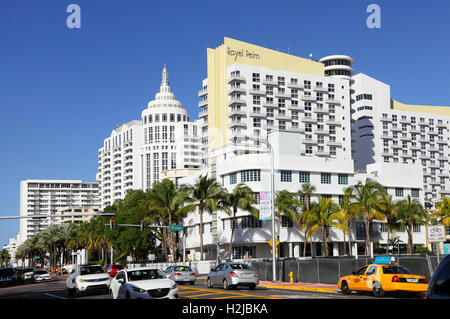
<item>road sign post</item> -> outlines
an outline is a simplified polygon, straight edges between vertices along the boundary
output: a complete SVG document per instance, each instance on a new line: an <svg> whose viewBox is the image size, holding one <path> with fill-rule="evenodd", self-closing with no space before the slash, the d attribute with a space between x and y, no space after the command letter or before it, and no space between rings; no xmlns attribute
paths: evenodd
<svg viewBox="0 0 450 319"><path fill-rule="evenodd" d="M436 253L437 257L437 261L438 265L440 261L439 254L439 250L438 243L440 242L444 242L446 241L445 230L445 226L441 225L434 225L428 227L428 241L431 243L435 242Z"/></svg>

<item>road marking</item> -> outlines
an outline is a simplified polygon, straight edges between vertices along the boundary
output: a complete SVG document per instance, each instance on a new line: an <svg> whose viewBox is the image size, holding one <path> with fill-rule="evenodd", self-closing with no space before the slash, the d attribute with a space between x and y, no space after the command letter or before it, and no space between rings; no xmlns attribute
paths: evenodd
<svg viewBox="0 0 450 319"><path fill-rule="evenodd" d="M287 298L271 297L272 296L254 295L245 293L241 293L224 291L220 291L208 289L194 288L187 288L181 290L192 290L194 291L189 291L183 292L183 298L189 299L188 298L192 297L186 294L198 292L205 292L215 294L222 294L229 295L228 297L212 298L213 299L222 299L231 298L248 297L252 297L268 299L285 299Z"/></svg>
<svg viewBox="0 0 450 319"><path fill-rule="evenodd" d="M287 286L267 285L258 285L258 286L267 288L278 289L293 290L310 291L323 292L332 293L336 293L336 289L329 288L325 288L307 287L291 287Z"/></svg>
<svg viewBox="0 0 450 319"><path fill-rule="evenodd" d="M187 296L187 298L191 298L200 297L208 295L221 294L223 294L223 292L209 292L211 293L207 293L195 295L191 295Z"/></svg>
<svg viewBox="0 0 450 319"><path fill-rule="evenodd" d="M69 299L61 296L54 295L49 293L45 293L44 295L59 299Z"/></svg>

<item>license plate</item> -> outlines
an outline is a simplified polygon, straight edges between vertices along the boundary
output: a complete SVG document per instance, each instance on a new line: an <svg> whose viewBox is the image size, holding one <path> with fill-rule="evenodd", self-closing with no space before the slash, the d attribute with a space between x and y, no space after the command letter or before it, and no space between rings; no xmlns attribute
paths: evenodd
<svg viewBox="0 0 450 319"><path fill-rule="evenodd" d="M415 278L407 278L407 280L406 278L407 282L412 283L417 283L419 279Z"/></svg>
<svg viewBox="0 0 450 319"><path fill-rule="evenodd" d="M243 274L242 277L245 278L251 278L252 276L252 274Z"/></svg>
<svg viewBox="0 0 450 319"><path fill-rule="evenodd" d="M189 278L185 278L182 280L186 281L189 281Z"/></svg>

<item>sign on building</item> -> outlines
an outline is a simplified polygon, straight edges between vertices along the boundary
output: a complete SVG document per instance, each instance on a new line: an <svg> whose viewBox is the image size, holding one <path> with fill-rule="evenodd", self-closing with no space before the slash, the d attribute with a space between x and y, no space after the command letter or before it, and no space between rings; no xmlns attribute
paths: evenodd
<svg viewBox="0 0 450 319"><path fill-rule="evenodd" d="M259 192L259 201L260 199L259 208L259 219L262 220L270 220L271 218L271 192Z"/></svg>
<svg viewBox="0 0 450 319"><path fill-rule="evenodd" d="M429 226L428 229L428 241L431 242L445 242L445 227L442 225L438 225L440 226Z"/></svg>

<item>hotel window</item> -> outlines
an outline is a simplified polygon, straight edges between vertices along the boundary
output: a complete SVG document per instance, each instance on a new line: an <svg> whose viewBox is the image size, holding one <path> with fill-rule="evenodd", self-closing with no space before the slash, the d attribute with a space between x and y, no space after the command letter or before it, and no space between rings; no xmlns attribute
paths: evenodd
<svg viewBox="0 0 450 319"><path fill-rule="evenodd" d="M284 86L285 84L285 78L283 77L278 77L278 85L280 86Z"/></svg>
<svg viewBox="0 0 450 319"><path fill-rule="evenodd" d="M329 105L329 112L330 114L334 114L335 112L335 106L333 105Z"/></svg>
<svg viewBox="0 0 450 319"><path fill-rule="evenodd" d="M310 172L308 172L300 171L299 174L299 182L302 183L310 183Z"/></svg>
<svg viewBox="0 0 450 319"><path fill-rule="evenodd" d="M331 184L331 173L321 173L321 184Z"/></svg>
<svg viewBox="0 0 450 319"><path fill-rule="evenodd" d="M253 121L253 126L256 127L261 127L261 119L259 118L254 118Z"/></svg>
<svg viewBox="0 0 450 319"><path fill-rule="evenodd" d="M395 188L395 196L398 197L403 197L403 188Z"/></svg>
<svg viewBox="0 0 450 319"><path fill-rule="evenodd" d="M266 89L266 94L269 95L273 95L273 86L267 86Z"/></svg>
<svg viewBox="0 0 450 319"><path fill-rule="evenodd" d="M332 125L330 125L329 128L329 133L332 134L336 134L336 126Z"/></svg>
<svg viewBox="0 0 450 319"><path fill-rule="evenodd" d="M338 174L338 184L343 185L348 185L348 174Z"/></svg>
<svg viewBox="0 0 450 319"><path fill-rule="evenodd" d="M291 98L298 98L298 90L296 89L292 89L291 92Z"/></svg>
<svg viewBox="0 0 450 319"><path fill-rule="evenodd" d="M415 117L411 117L411 122L412 124L416 123L416 118Z"/></svg>
<svg viewBox="0 0 450 319"><path fill-rule="evenodd" d="M279 129L282 130L286 130L286 121L279 121Z"/></svg>
<svg viewBox="0 0 450 319"><path fill-rule="evenodd" d="M317 101L323 101L323 93L318 92L316 93Z"/></svg>
<svg viewBox="0 0 450 319"><path fill-rule="evenodd" d="M248 182L257 181L261 181L261 179L260 170L246 170L241 172L241 182Z"/></svg>
<svg viewBox="0 0 450 319"><path fill-rule="evenodd" d="M420 190L418 189L411 189L411 197L417 197L415 198L419 197Z"/></svg>
<svg viewBox="0 0 450 319"><path fill-rule="evenodd" d="M281 178L281 182L292 182L292 171L281 171L281 175L280 173Z"/></svg>
<svg viewBox="0 0 450 319"><path fill-rule="evenodd" d="M322 114L317 114L317 122L322 123L324 122L324 115Z"/></svg>
<svg viewBox="0 0 450 319"><path fill-rule="evenodd" d="M245 216L240 218L241 220L241 228L261 228L262 226L262 220L260 220L256 218L253 216Z"/></svg>
<svg viewBox="0 0 450 319"><path fill-rule="evenodd" d="M291 115L292 113L292 120L298 120L298 112L296 111L292 111Z"/></svg>
<svg viewBox="0 0 450 319"><path fill-rule="evenodd" d="M291 84L297 84L298 82L298 80L294 78L291 78Z"/></svg>
<svg viewBox="0 0 450 319"><path fill-rule="evenodd" d="M237 177L236 173L232 173L234 174L230 174L230 182L231 186L232 184L236 184L237 182Z"/></svg>
<svg viewBox="0 0 450 319"><path fill-rule="evenodd" d="M260 105L261 103L261 101L260 96L253 96L253 104L256 105Z"/></svg>
<svg viewBox="0 0 450 319"><path fill-rule="evenodd" d="M332 156L336 156L337 152L336 154L336 147L335 146L331 146L330 149L330 155Z"/></svg>
<svg viewBox="0 0 450 319"><path fill-rule="evenodd" d="M305 111L311 111L312 109L311 105L313 105L309 102L305 102L304 105L305 107Z"/></svg>
<svg viewBox="0 0 450 319"><path fill-rule="evenodd" d="M311 82L307 80L305 80L304 83L304 89L311 89Z"/></svg>
<svg viewBox="0 0 450 319"><path fill-rule="evenodd" d="M334 92L335 91L335 87L334 84L328 84L328 91L330 92Z"/></svg>
<svg viewBox="0 0 450 319"><path fill-rule="evenodd" d="M260 74L258 73L254 73L253 72L252 77L253 82L260 82Z"/></svg>
<svg viewBox="0 0 450 319"><path fill-rule="evenodd" d="M320 144L324 144L324 136L322 135L318 135L317 139L317 143Z"/></svg>
<svg viewBox="0 0 450 319"><path fill-rule="evenodd" d="M307 145L305 150L306 154L311 155L312 155L313 152L312 147L311 145Z"/></svg>
<svg viewBox="0 0 450 319"><path fill-rule="evenodd" d="M292 228L293 226L293 221L287 216L283 216L285 215L281 216L281 226L284 228Z"/></svg>
<svg viewBox="0 0 450 319"><path fill-rule="evenodd" d="M274 117L274 109L272 108L268 108L267 111L267 117Z"/></svg>
<svg viewBox="0 0 450 319"><path fill-rule="evenodd" d="M159 122L159 114L155 114L155 123Z"/></svg>
<svg viewBox="0 0 450 319"><path fill-rule="evenodd" d="M251 258L255 258L256 256L256 246L233 246L232 249L232 258L235 259Z"/></svg>
<svg viewBox="0 0 450 319"><path fill-rule="evenodd" d="M258 91L260 90L260 85L256 84L253 84L252 89Z"/></svg>
<svg viewBox="0 0 450 319"><path fill-rule="evenodd" d="M312 124L310 123L306 123L305 126L305 132L312 132Z"/></svg>
<svg viewBox="0 0 450 319"><path fill-rule="evenodd" d="M397 115L393 114L392 117L392 121L395 122L397 121ZM396 125L395 126L396 128Z"/></svg>
<svg viewBox="0 0 450 319"><path fill-rule="evenodd" d="M278 107L285 107L285 99L278 99Z"/></svg>

